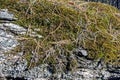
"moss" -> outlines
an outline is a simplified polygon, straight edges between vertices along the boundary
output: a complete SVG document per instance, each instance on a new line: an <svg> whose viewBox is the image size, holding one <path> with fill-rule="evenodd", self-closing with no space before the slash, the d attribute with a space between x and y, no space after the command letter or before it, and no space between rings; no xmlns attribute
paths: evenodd
<svg viewBox="0 0 120 80"><path fill-rule="evenodd" d="M78 47L82 47L89 51L87 52L89 53L88 57L92 59L96 59L103 58L106 63L114 64L112 62L117 62L120 49L120 33L119 35L120 27L120 19L114 14L119 13L120 15L119 10L111 6L105 4L97 3L89 2L91 3L74 3L74 5L68 4L68 2L62 3L64 2L55 2L44 0L39 0L32 4L29 1L25 3L20 3L19 1L15 0L8 1L6 0L1 0L0 7L1 8L7 8L11 11L16 15L18 19L17 24L21 25L27 28L30 26L33 31L36 27L37 28L41 30L37 32L45 37L42 39L33 38L27 37L28 39L20 41L20 42L24 44L23 50L24 50L27 55L25 57L29 62L30 58L31 52L37 50L37 54L39 55L39 60L37 64L43 63L44 58L46 58L46 54L48 54L47 50L49 51L52 47L54 52L51 52L52 56L51 54L45 61L45 63L49 63L54 64L59 62L55 59L60 55L63 54L64 56L69 55L67 54L72 55L71 51L75 48ZM71 68L75 66L77 62L73 60L71 64L70 62ZM69 43L65 42L65 40L69 40L71 42ZM68 44L63 44L66 43Z"/></svg>

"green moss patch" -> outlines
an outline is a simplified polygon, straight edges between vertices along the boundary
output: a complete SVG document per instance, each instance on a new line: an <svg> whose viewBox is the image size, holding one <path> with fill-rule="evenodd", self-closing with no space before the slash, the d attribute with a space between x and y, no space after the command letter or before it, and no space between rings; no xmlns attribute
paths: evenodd
<svg viewBox="0 0 120 80"><path fill-rule="evenodd" d="M120 11L115 8L111 6L105 4L97 3L79 3L81 4L76 3L73 5L69 3L64 3L66 4L55 2L53 2L45 0L38 0L34 3L33 3L29 1L25 3L20 2L16 0L1 0L0 4L0 8L7 8L15 14L15 15L18 19L17 24L24 26L25 28L29 28L34 31L34 29L38 29L40 30L36 32L44 37L42 39L26 37L28 38L25 40L20 40L21 43L24 43L24 46L22 46L23 49L26 54L25 58L29 61L30 56L32 51L37 53L39 60L35 63L38 64L42 63L55 64L59 64L59 58L65 67L67 63L65 60L68 61L68 56L71 60L69 67L75 67L75 63L77 65L76 59L70 58L70 56L73 54L71 53L74 48L81 47L85 48L88 52L88 58L94 59L94 60L98 59L103 58L106 63L116 64L119 65L118 59L120 55L120 20L118 17L120 15L116 15L116 14L120 14L119 12ZM65 57L62 61L61 55L65 56ZM115 62L117 63L112 63Z"/></svg>

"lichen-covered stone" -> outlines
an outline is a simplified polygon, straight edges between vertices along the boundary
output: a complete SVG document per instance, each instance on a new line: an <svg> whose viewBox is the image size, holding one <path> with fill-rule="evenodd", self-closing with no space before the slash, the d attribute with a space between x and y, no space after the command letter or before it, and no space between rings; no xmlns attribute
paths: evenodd
<svg viewBox="0 0 120 80"><path fill-rule="evenodd" d="M9 9L1 9L0 12L0 20L5 20L12 21L16 20L16 19L13 14L9 13L8 10Z"/></svg>
<svg viewBox="0 0 120 80"><path fill-rule="evenodd" d="M2 29L1 28L4 27L0 25L0 49L0 53L9 51L10 50L17 46L19 44L17 40L15 38L13 34Z"/></svg>
<svg viewBox="0 0 120 80"><path fill-rule="evenodd" d="M49 79L53 80L56 79L60 80L73 79L79 80L80 79L84 80L91 79L107 79L111 77L119 77L120 70L119 69L119 48L120 50L119 42L120 38L119 31L119 25L120 19L115 14L120 12L113 7L104 4L98 3L89 3L85 2L81 3L73 2L65 3L65 5L61 2L54 2L50 0L41 0L37 2L31 3L33 2L26 1L25 3L21 3L16 0L8 2L13 4L7 4L4 0L1 0L1 6L10 6L8 8L12 11L18 16L19 20L17 20L17 24L24 26L25 28L19 26L10 22L11 23L1 23L1 28L0 28L2 36L4 30L10 35L17 41L14 37L19 37L19 46L15 47L16 49L12 48L7 55L1 55L1 59L0 59L3 64L1 64L2 68L1 74L5 77L10 77L14 79L21 78L30 80L35 79ZM6 41L7 45L2 45L6 47L12 45ZM36 36L40 34L44 35L44 38L41 38L41 36ZM16 53L12 56L11 53ZM9 57L13 57L10 60ZM21 54L16 54L20 52ZM115 65L116 67L112 66Z"/></svg>

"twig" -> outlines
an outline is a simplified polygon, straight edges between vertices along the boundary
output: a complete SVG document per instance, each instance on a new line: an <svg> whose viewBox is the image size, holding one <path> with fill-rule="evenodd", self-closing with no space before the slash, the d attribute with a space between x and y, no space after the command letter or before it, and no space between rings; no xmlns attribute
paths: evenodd
<svg viewBox="0 0 120 80"><path fill-rule="evenodd" d="M62 21L59 25L54 31L50 32L50 34L53 34L54 33L61 27L62 23Z"/></svg>

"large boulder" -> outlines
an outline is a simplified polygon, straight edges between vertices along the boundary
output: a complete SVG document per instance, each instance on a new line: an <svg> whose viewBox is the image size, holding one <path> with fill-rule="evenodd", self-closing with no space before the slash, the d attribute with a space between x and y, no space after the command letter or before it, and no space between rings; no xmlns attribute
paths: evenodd
<svg viewBox="0 0 120 80"><path fill-rule="evenodd" d="M97 79L101 80L108 79L119 79L120 75L119 64L119 52L120 46L117 44L120 44L120 33L119 35L120 26L119 24L120 20L117 16L119 15L119 11L115 8L105 4L98 3L94 3L65 1L65 3L61 0L59 0L63 2L58 2L50 0L43 0L36 2L28 1L22 2L15 0L6 2L5 0L1 0L0 7L6 7L12 11L19 19L15 22L10 22L15 20L13 14L9 13L9 11L5 9L2 9L1 12L0 34L0 52L1 50L0 59L0 76L7 79L23 79L32 80L34 79L39 80L46 80L48 79L53 80L55 79L60 80L64 80L68 79L72 80L76 79L77 80L88 80ZM43 34L44 38L40 38L43 37L39 34ZM25 26L24 28L20 26L19 25Z"/></svg>

